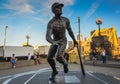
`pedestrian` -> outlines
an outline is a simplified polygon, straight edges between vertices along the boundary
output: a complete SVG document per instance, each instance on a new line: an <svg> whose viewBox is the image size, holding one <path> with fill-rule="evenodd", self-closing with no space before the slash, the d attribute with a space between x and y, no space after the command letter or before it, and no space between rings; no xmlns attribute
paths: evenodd
<svg viewBox="0 0 120 84"><path fill-rule="evenodd" d="M107 63L106 62L106 52L104 48L101 49L101 54L100 54L102 58L103 64Z"/></svg>
<svg viewBox="0 0 120 84"><path fill-rule="evenodd" d="M95 49L92 51L92 57L93 65L96 65L97 61L97 53Z"/></svg>
<svg viewBox="0 0 120 84"><path fill-rule="evenodd" d="M4 56L1 56L1 62L4 62L5 59Z"/></svg>
<svg viewBox="0 0 120 84"><path fill-rule="evenodd" d="M37 64L37 55L35 53L33 57L34 63L36 66Z"/></svg>
<svg viewBox="0 0 120 84"><path fill-rule="evenodd" d="M12 56L10 60L12 65L12 68L15 68L16 66L15 67L17 59L15 56L15 54L12 54Z"/></svg>
<svg viewBox="0 0 120 84"><path fill-rule="evenodd" d="M56 64L54 59L52 58L56 57L56 59L59 63L63 64L63 68L65 73L66 73L70 70L68 70L68 65L65 61L63 55L64 55L64 51L66 47L67 42L66 33L66 29L73 40L74 44L74 46L77 45L78 45L78 44L74 36L73 32L71 28L69 19L60 15L62 15L62 8L64 5L64 4L57 2L55 2L51 7L52 13L53 11L54 16L49 22L47 26L46 39L51 45L49 49L48 55L47 56L47 60L52 69L53 70L51 74L50 81L55 82L55 78L58 73L57 69L56 68Z"/></svg>
<svg viewBox="0 0 120 84"><path fill-rule="evenodd" d="M31 60L31 56L29 52L28 55L28 61Z"/></svg>
<svg viewBox="0 0 120 84"><path fill-rule="evenodd" d="M37 63L40 64L41 64L40 57L39 53L37 53L36 57L37 55Z"/></svg>
<svg viewBox="0 0 120 84"><path fill-rule="evenodd" d="M40 60L40 56L38 52L37 54L34 54L34 62L37 66L37 64L41 64Z"/></svg>

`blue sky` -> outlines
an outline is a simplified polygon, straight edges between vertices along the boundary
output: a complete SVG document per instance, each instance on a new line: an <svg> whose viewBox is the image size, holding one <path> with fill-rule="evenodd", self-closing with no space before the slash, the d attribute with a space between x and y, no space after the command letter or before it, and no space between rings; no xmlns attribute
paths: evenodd
<svg viewBox="0 0 120 84"><path fill-rule="evenodd" d="M114 26L115 26L117 31L117 34L120 38L120 0L0 0L0 45L3 45L4 40L5 26L8 26L7 32L7 36L6 45L15 46L21 46L22 44L22 43L26 42L26 35L29 34L30 36L30 44L34 46L35 45L49 45L45 38L47 24L53 15L50 8L53 3L57 1L62 3L66 6L63 7L63 16L68 17L70 20L72 29L75 35L75 37L77 37L78 31L78 25L77 21L79 15L80 16L81 24L81 34L85 37L91 36L90 35L90 31L91 31L98 28L99 27L95 24L95 20L99 17L102 18L103 22L101 26L101 28L110 28ZM71 40L70 36L67 33L68 40Z"/></svg>

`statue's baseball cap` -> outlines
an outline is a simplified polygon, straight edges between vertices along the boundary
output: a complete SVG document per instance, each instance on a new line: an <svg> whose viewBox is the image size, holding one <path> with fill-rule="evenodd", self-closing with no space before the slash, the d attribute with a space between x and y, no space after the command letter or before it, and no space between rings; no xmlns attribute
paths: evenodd
<svg viewBox="0 0 120 84"><path fill-rule="evenodd" d="M54 2L56 3L53 3L51 7L52 11L53 11L54 8L58 6L64 7L63 6L65 5L63 4L58 2Z"/></svg>

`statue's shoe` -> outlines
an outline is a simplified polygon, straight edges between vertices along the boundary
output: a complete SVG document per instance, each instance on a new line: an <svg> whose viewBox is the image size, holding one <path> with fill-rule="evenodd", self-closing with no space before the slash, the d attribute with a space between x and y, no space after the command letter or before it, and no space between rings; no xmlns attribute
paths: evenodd
<svg viewBox="0 0 120 84"><path fill-rule="evenodd" d="M66 64L62 67L64 68L64 73L68 73L69 69L68 68L68 64Z"/></svg>

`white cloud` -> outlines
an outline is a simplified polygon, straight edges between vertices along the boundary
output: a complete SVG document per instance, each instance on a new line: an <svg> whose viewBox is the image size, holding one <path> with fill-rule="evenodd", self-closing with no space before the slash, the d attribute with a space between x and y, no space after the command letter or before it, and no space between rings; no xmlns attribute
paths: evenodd
<svg viewBox="0 0 120 84"><path fill-rule="evenodd" d="M6 18L14 17L14 16L16 17L19 13L19 15L22 14L37 14L33 16L32 15L28 16L32 18L30 19L33 19L37 21L41 21L39 22L44 23L48 22L48 18L49 19L53 16L51 10L51 6L54 2L58 2L62 3L66 6L72 5L74 4L74 0L9 0L9 2L3 4L3 8L2 6L1 9L6 9L12 11L13 14L9 14L8 12L7 16L10 16ZM0 18L5 18L2 16L0 16ZM71 14L71 10L69 14L70 16Z"/></svg>
<svg viewBox="0 0 120 84"><path fill-rule="evenodd" d="M35 15L30 15L25 18L29 18L40 22L41 23L46 24L50 18L51 19L53 16L53 15L51 11L51 6L54 2L58 2L62 3L66 6L73 5L75 0L10 0L6 3L2 4L4 6L0 7L2 9L6 9L12 11L11 13L13 14L8 13L4 16L1 15L0 18L9 18L13 19L11 18L18 16L16 15L31 14L37 14ZM69 15L66 16L71 16L72 12L69 8L67 11L70 11Z"/></svg>
<svg viewBox="0 0 120 84"><path fill-rule="evenodd" d="M116 10L115 13L120 14L120 10Z"/></svg>
<svg viewBox="0 0 120 84"><path fill-rule="evenodd" d="M3 5L4 8L7 9L15 11L15 14L20 14L27 13L30 14L28 13L33 14L36 12L32 9L32 7L28 2L27 0L10 0L8 3L4 4Z"/></svg>
<svg viewBox="0 0 120 84"><path fill-rule="evenodd" d="M73 5L75 0L48 0L48 2L46 4L45 2L43 6L45 6L43 8L47 7L47 9L49 9L50 12L51 6L54 2L64 3L63 4L65 5L63 6L68 6Z"/></svg>
<svg viewBox="0 0 120 84"><path fill-rule="evenodd" d="M96 0L98 1L96 1L93 3L88 11L85 16L85 19L87 19L93 15L100 5L100 1Z"/></svg>
<svg viewBox="0 0 120 84"><path fill-rule="evenodd" d="M2 18L6 18L6 16L0 15L1 20Z"/></svg>
<svg viewBox="0 0 120 84"><path fill-rule="evenodd" d="M12 11L13 15L24 14L40 14L42 16L46 16L50 18L52 13L50 13L51 9L51 5L55 2L59 2L64 4L66 6L73 5L74 4L74 0L10 0L6 3L4 3L2 9L6 9Z"/></svg>
<svg viewBox="0 0 120 84"><path fill-rule="evenodd" d="M74 4L74 0L41 0L43 1L38 1L36 2L40 4L39 5L42 7L38 9L40 10L37 10L37 13L41 16L38 18L39 17L35 17L32 19L37 20L41 22L44 23L48 22L48 18L49 19L53 16L51 10L51 5L55 2L63 3L65 6L73 5ZM71 15L71 12L70 13ZM40 17L41 17L41 18L40 19Z"/></svg>
<svg viewBox="0 0 120 84"><path fill-rule="evenodd" d="M72 5L74 4L74 0L45 0L44 2L40 2L40 4L42 7L42 9L40 10L44 11L48 11L49 10L50 12L51 6L54 2L59 2L64 4L65 6Z"/></svg>
<svg viewBox="0 0 120 84"><path fill-rule="evenodd" d="M51 4L55 2L59 2L64 4L65 6L69 5L73 5L74 4L74 0L49 0L50 5Z"/></svg>

